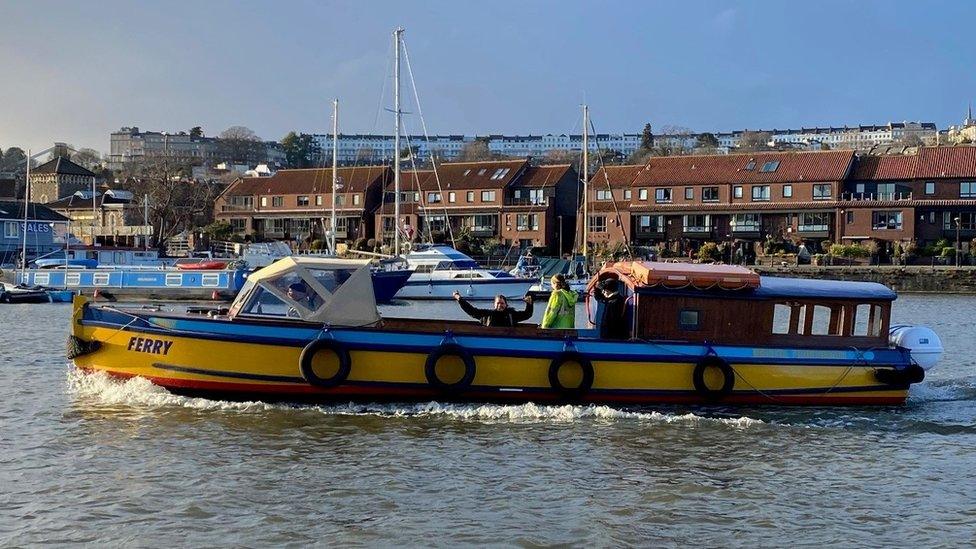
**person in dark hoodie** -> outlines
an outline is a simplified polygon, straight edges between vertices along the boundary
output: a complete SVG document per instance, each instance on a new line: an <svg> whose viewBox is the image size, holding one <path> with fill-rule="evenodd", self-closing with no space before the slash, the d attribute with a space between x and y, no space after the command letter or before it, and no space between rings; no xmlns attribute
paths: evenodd
<svg viewBox="0 0 976 549"><path fill-rule="evenodd" d="M519 322L530 319L533 314L533 302L530 296L525 297L526 308L522 311L518 311L508 306L506 298L500 294L495 297L493 309L482 309L475 307L462 297L460 293L456 291L452 295L465 313L478 320L486 327L513 327Z"/></svg>
<svg viewBox="0 0 976 549"><path fill-rule="evenodd" d="M615 279L606 279L598 284L594 298L604 304L602 317L600 323L600 337L604 339L624 340L629 339L629 332L625 311L625 299L619 292L619 281Z"/></svg>

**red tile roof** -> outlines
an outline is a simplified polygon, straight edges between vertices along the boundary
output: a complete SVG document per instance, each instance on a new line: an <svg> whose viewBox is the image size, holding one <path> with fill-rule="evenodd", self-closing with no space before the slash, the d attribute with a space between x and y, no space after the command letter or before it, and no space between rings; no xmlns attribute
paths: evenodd
<svg viewBox="0 0 976 549"><path fill-rule="evenodd" d="M418 183L421 191L438 191L438 179L441 191L456 190L502 189L507 186L528 167L528 161L523 160L512 160L444 163L437 166L436 177L434 170L403 171L401 177L401 186L403 190L415 190ZM387 190L392 190L392 175L387 185ZM497 173L499 178L492 179Z"/></svg>
<svg viewBox="0 0 976 549"><path fill-rule="evenodd" d="M611 188L630 188L635 178L647 167L644 165L625 165L621 166L606 166L602 167L590 178L590 185L599 185L604 189L608 179L610 184Z"/></svg>
<svg viewBox="0 0 976 549"><path fill-rule="evenodd" d="M573 171L571 164L562 164L560 165L531 166L526 169L522 176L512 183L513 187L526 188L539 188L552 187ZM575 179L575 171L573 175Z"/></svg>
<svg viewBox="0 0 976 549"><path fill-rule="evenodd" d="M695 156L651 157L646 169L640 172L634 181L633 186L680 184L689 185L699 184L758 183L816 181L841 181L847 176L854 158L854 152L850 150L840 151L793 152L761 152L742 154ZM765 172L761 170L766 162L780 162L775 170Z"/></svg>
<svg viewBox="0 0 976 549"><path fill-rule="evenodd" d="M223 195L227 196L269 195L273 194L288 195L327 193L331 191L332 173L331 168L315 168L311 169L300 169L280 170L272 177L257 177L240 179L231 185ZM337 173L344 186L340 192L363 192L372 184L381 184L387 178L392 179L392 173L387 166L338 167Z"/></svg>
<svg viewBox="0 0 976 549"><path fill-rule="evenodd" d="M907 155L875 156L863 156L858 159L852 178L856 180L900 180L934 178L947 178L976 177L976 147L920 147L915 154Z"/></svg>

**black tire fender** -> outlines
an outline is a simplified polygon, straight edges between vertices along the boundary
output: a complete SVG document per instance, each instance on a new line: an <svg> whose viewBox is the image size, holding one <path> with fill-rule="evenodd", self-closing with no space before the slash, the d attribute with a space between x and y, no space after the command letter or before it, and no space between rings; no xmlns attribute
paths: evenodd
<svg viewBox="0 0 976 549"><path fill-rule="evenodd" d="M309 343L301 352L299 363L301 375L309 385L324 388L330 388L342 384L347 378L351 369L351 359L348 351L344 345L333 339L318 339ZM314 372L312 362L316 354L323 350L331 351L337 356L339 364L336 374L328 378L321 378Z"/></svg>
<svg viewBox="0 0 976 549"><path fill-rule="evenodd" d="M735 382L735 372L729 363L722 358L716 355L707 355L698 361L693 372L693 383L696 391L708 400L719 400L729 395L733 390ZM704 380L705 371L711 367L716 367L722 372L723 378L723 383L720 389L714 389L707 386Z"/></svg>
<svg viewBox="0 0 976 549"><path fill-rule="evenodd" d="M582 354L576 351L564 351L558 355L551 361L548 372L548 376L551 387L565 397L577 399L581 397L591 389L594 381L594 369L591 361ZM575 363L579 364L582 370L582 379L580 383L577 387L569 387L563 386L559 379L559 370L567 363Z"/></svg>
<svg viewBox="0 0 976 549"><path fill-rule="evenodd" d="M430 385L440 390L448 393L462 391L471 385L476 373L476 363L473 355L460 345L455 343L443 343L431 352L427 357L425 364L425 377ZM445 382L437 376L436 366L439 360L446 356L452 356L460 358L464 365L464 374L461 379L453 383Z"/></svg>

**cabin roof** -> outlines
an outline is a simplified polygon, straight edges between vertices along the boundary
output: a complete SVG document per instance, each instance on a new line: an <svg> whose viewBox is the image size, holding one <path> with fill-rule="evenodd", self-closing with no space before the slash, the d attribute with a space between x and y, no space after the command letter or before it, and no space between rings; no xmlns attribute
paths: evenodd
<svg viewBox="0 0 976 549"><path fill-rule="evenodd" d="M752 292L753 297L770 298L826 299L848 299L893 301L897 298L896 293L882 284L873 282L863 282L828 280L775 277L763 276L759 287Z"/></svg>

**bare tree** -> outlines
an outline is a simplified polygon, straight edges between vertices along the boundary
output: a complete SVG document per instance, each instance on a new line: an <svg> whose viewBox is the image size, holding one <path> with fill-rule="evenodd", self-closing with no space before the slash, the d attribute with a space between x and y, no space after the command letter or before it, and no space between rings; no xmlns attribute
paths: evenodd
<svg viewBox="0 0 976 549"><path fill-rule="evenodd" d="M164 250L169 239L182 232L209 224L213 218L213 204L222 187L219 183L208 181L197 181L190 178L191 167L188 163L164 157L154 157L126 164L122 171L122 188L135 194L136 200L148 194L149 204L149 220L154 229L155 242L158 249Z"/></svg>
<svg viewBox="0 0 976 549"><path fill-rule="evenodd" d="M101 154L96 150L89 148L82 148L71 156L72 161L90 170L96 170L101 165L102 161Z"/></svg>
<svg viewBox="0 0 976 549"><path fill-rule="evenodd" d="M457 160L460 161L478 161L489 160L493 158L492 154L488 147L488 143L482 139L475 139L477 140L465 144L460 153Z"/></svg>
<svg viewBox="0 0 976 549"><path fill-rule="evenodd" d="M264 144L258 136L249 128L242 126L233 126L218 134L218 154L221 160L230 161L238 161L252 164L266 159Z"/></svg>
<svg viewBox="0 0 976 549"><path fill-rule="evenodd" d="M770 150L769 142L773 139L769 132L763 132L745 131L741 134L738 150L742 152L749 152Z"/></svg>

